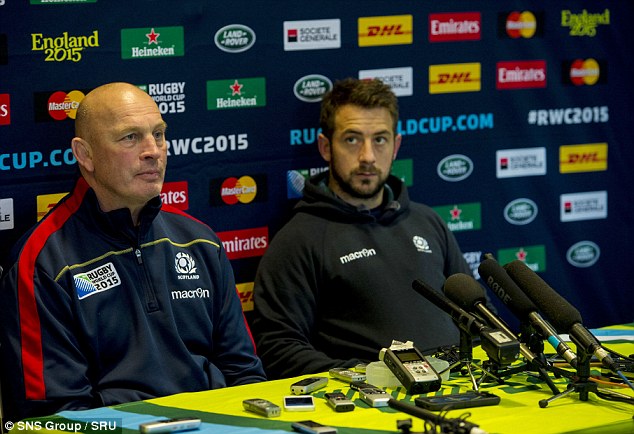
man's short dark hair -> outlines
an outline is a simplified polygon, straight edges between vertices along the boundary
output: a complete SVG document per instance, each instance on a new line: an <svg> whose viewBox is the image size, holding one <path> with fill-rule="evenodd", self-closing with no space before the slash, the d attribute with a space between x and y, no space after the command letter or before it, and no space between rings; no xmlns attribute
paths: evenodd
<svg viewBox="0 0 634 434"><path fill-rule="evenodd" d="M392 117L393 125L393 131L396 135L397 124L399 115L398 101L396 96L393 92L390 87L378 79L364 79L346 78L335 83L332 89L322 99L320 115L320 126L323 134L331 141L335 126L335 116L338 109L345 105L355 105L364 108L386 108Z"/></svg>

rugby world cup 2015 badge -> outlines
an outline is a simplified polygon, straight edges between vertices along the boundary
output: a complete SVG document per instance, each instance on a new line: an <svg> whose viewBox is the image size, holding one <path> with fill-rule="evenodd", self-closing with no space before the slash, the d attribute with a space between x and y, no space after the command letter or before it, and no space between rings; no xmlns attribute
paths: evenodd
<svg viewBox="0 0 634 434"><path fill-rule="evenodd" d="M106 291L120 285L121 281L117 271L111 262L88 271L73 276L77 295L80 300L100 292Z"/></svg>

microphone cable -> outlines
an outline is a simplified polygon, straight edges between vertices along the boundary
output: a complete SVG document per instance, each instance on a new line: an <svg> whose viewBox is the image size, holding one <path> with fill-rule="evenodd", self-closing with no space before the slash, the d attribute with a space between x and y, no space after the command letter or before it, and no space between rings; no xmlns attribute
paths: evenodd
<svg viewBox="0 0 634 434"><path fill-rule="evenodd" d="M487 432L479 428L479 425L473 423L466 420L470 413L466 413L465 417L457 418L446 418L441 414L437 414L425 409L390 398L388 402L388 406L402 412L419 418L432 424L434 428L440 427L442 433L461 434L487 434Z"/></svg>

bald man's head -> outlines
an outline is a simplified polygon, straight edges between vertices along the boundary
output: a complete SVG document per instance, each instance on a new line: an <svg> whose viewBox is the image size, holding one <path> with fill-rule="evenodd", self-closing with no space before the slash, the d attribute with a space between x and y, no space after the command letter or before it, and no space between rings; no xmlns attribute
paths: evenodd
<svg viewBox="0 0 634 434"><path fill-rule="evenodd" d="M88 93L79 106L75 122L76 135L70 143L82 175L97 196L101 209L107 211L122 208L130 209L134 222L147 201L160 194L164 178L167 159L167 143L165 137L166 126L156 102L145 92L132 84L116 82L101 86Z"/></svg>
<svg viewBox="0 0 634 434"><path fill-rule="evenodd" d="M75 136L89 140L94 128L95 122L101 122L112 117L115 111L119 109L122 105L128 104L136 98L148 99L155 104L152 98L145 92L136 86L125 82L114 82L97 87L87 94L81 102L77 110L75 122Z"/></svg>

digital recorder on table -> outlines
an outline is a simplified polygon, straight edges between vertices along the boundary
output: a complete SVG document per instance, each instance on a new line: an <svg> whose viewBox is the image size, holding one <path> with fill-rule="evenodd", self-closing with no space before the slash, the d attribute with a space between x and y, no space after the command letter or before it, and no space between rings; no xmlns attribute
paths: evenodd
<svg viewBox="0 0 634 434"><path fill-rule="evenodd" d="M406 343L395 343L389 348L385 348L381 350L379 357L394 374L410 395L432 392L439 390L441 386L441 377L431 365L426 358L410 341Z"/></svg>

